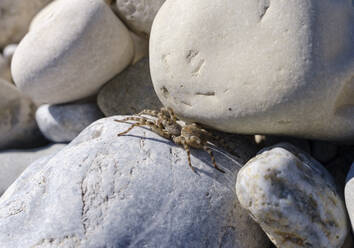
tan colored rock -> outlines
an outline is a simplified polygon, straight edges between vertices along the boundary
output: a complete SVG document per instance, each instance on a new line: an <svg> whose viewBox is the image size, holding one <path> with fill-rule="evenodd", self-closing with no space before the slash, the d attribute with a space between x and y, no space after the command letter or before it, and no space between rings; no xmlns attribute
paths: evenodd
<svg viewBox="0 0 354 248"><path fill-rule="evenodd" d="M33 147L37 146L37 143L42 143L43 137L39 131L34 117L36 108L34 104L29 98L24 96L18 91L14 85L4 80L0 79L0 149L29 147Z"/></svg>
<svg viewBox="0 0 354 248"><path fill-rule="evenodd" d="M114 14L106 3L100 0L61 0L54 2L42 11L31 26L31 30L18 45L12 61L12 72L14 81L19 89L38 103L64 103L87 97L96 93L101 86L131 63L134 51L132 40L126 27Z"/></svg>
<svg viewBox="0 0 354 248"><path fill-rule="evenodd" d="M0 52L0 78L5 79L3 80L11 81L11 74L9 60L3 57Z"/></svg>
<svg viewBox="0 0 354 248"><path fill-rule="evenodd" d="M163 104L171 107L181 116L187 119L208 125L217 129L229 132L255 134L275 134L331 140L354 139L354 103L354 38L353 34L354 24L353 7L351 1L311 0L307 1L291 0L286 1L250 0L226 0L221 2L213 0L187 0L181 1L167 0L156 15L150 37L150 52L151 74L156 92Z"/></svg>
<svg viewBox="0 0 354 248"><path fill-rule="evenodd" d="M32 19L35 15L38 12L50 2L53 0L1 0L0 3L0 48L5 46L10 43L19 42L27 32L30 23Z"/></svg>

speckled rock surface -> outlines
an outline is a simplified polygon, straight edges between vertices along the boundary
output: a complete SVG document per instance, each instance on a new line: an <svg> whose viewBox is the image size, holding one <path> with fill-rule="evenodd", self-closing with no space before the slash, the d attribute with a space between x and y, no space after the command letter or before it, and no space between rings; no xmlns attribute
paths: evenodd
<svg viewBox="0 0 354 248"><path fill-rule="evenodd" d="M351 166L351 168L347 176L347 181L345 187L345 199L346 205L351 222L352 226L352 230L354 231L354 162Z"/></svg>
<svg viewBox="0 0 354 248"><path fill-rule="evenodd" d="M31 165L4 194L0 199L0 247L7 247L88 247L209 247L262 248L267 247L267 240L261 230L241 207L237 201L234 186L238 169L238 163L224 156L216 154L216 160L227 173L223 174L213 168L208 154L204 151L192 150L192 162L198 173L194 173L189 167L185 151L144 128L135 128L126 136L117 137L117 133L127 130L129 124L117 123L112 120L123 117L117 116L99 120L87 128L65 148L49 159L43 159Z"/></svg>
<svg viewBox="0 0 354 248"><path fill-rule="evenodd" d="M96 93L100 87L131 63L134 51L132 40L128 30L107 5L101 0L62 0L54 2L40 12L31 25L30 32L22 39L15 52L11 65L12 75L17 87L37 103L46 103L53 104L69 102L87 97Z"/></svg>
<svg viewBox="0 0 354 248"><path fill-rule="evenodd" d="M205 124L225 132L284 135L325 140L349 140L354 138L353 92L354 84L354 8L351 1L343 0L274 1L262 0L226 0L221 2L213 0L187 0L181 1L167 0L162 6L155 18L150 35L150 63L152 79L157 94L163 104L173 108L177 114L192 121Z"/></svg>
<svg viewBox="0 0 354 248"><path fill-rule="evenodd" d="M117 0L116 3L118 15L120 16L131 29L139 33L150 34L151 27L155 16L158 11L162 5L166 0L151 0L147 1L135 0Z"/></svg>
<svg viewBox="0 0 354 248"><path fill-rule="evenodd" d="M29 25L32 19L38 11L39 11L52 0L0 0L0 11L1 9L0 18L0 48L5 46L10 43L17 42L26 34Z"/></svg>
<svg viewBox="0 0 354 248"><path fill-rule="evenodd" d="M6 189L10 186L31 163L38 159L55 153L65 147L65 144L51 144L44 147L34 149L18 150L6 150L0 152L0 197Z"/></svg>
<svg viewBox="0 0 354 248"><path fill-rule="evenodd" d="M262 151L245 165L240 171L237 178L236 191L239 201L244 208L248 209L254 218L261 226L276 246L280 248L309 247L327 248L332 247L341 247L348 233L348 223L347 216L343 201L340 197L329 173L318 162L294 147L287 144L281 144Z"/></svg>
<svg viewBox="0 0 354 248"><path fill-rule="evenodd" d="M53 142L68 142L73 140L82 130L88 126L93 122L103 117L102 111L100 111L95 103L73 103L69 104L55 105L50 105L46 104L39 107L36 112L36 120L40 130L45 137L49 140Z"/></svg>
<svg viewBox="0 0 354 248"><path fill-rule="evenodd" d="M110 116L118 114L134 114L138 113L144 109L160 109L162 105L155 93L151 80L148 59L144 59L136 64L131 66L107 83L100 91L97 98L97 102L100 109L106 116Z"/></svg>
<svg viewBox="0 0 354 248"><path fill-rule="evenodd" d="M30 99L24 96L18 91L14 85L9 82L0 79L0 149L5 149L17 147L17 148L26 147L34 147L38 144L43 143L44 139L38 128L34 118L36 107Z"/></svg>

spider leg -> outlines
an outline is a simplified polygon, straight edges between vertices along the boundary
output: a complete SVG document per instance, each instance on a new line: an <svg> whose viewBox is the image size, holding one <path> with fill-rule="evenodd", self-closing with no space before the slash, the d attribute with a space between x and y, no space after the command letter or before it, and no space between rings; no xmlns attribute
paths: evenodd
<svg viewBox="0 0 354 248"><path fill-rule="evenodd" d="M190 167L193 171L194 172L196 172L194 167L192 165L190 155L190 149L184 138L180 136L176 137L174 137L173 140L176 144L181 145L182 145L187 154L188 163Z"/></svg>
<svg viewBox="0 0 354 248"><path fill-rule="evenodd" d="M223 173L225 173L225 171L219 168L216 163L215 158L211 150L208 146L205 145L203 148L207 153L208 151L209 156L210 155L214 168Z"/></svg>
<svg viewBox="0 0 354 248"><path fill-rule="evenodd" d="M127 117L121 120L116 119L113 121L119 122L126 123L124 122L131 121L137 121L137 123L132 124L127 130L118 134L117 135L117 136L121 136L127 133L135 127L138 126L142 126L144 122L143 120L144 120L143 118L139 117Z"/></svg>
<svg viewBox="0 0 354 248"><path fill-rule="evenodd" d="M160 112L155 110L145 109L141 111L141 112L137 114L138 116L145 115L149 115L154 117L158 117L158 115Z"/></svg>
<svg viewBox="0 0 354 248"><path fill-rule="evenodd" d="M117 134L117 136L121 136L127 133L135 127L139 126L143 126L145 124L141 123L135 123L133 124L125 131Z"/></svg>
<svg viewBox="0 0 354 248"><path fill-rule="evenodd" d="M127 117L121 120L116 119L113 121L120 122L124 122L122 123L129 121L136 121L138 122L146 118L140 117Z"/></svg>
<svg viewBox="0 0 354 248"><path fill-rule="evenodd" d="M175 122L177 121L177 118L172 108L169 107L166 109L169 114L172 121Z"/></svg>
<svg viewBox="0 0 354 248"><path fill-rule="evenodd" d="M135 127L140 126L146 126L150 127L152 131L165 138L170 139L170 135L158 125L156 124L152 121L145 118L139 117L128 117L122 120L116 120L114 121L121 122L125 122L129 120L133 121L137 121L137 123L132 124L127 130L123 132L118 134L118 136L121 136L127 133Z"/></svg>

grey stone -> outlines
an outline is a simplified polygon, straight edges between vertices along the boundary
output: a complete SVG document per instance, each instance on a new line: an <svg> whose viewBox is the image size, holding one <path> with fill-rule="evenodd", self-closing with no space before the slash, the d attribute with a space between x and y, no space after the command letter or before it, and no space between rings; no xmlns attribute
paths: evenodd
<svg viewBox="0 0 354 248"><path fill-rule="evenodd" d="M242 206L249 210L254 219L259 223L268 236L278 248L289 248L314 247L319 248L341 248L348 234L348 221L344 203L338 192L331 176L321 164L300 150L288 144L281 144L276 146L265 149L247 163L240 171L237 178L236 189L237 196Z"/></svg>
<svg viewBox="0 0 354 248"><path fill-rule="evenodd" d="M35 113L36 107L31 100L20 93L14 85L4 80L0 79L0 149L18 148L29 147L34 147L44 142L44 139L38 128L34 117Z"/></svg>
<svg viewBox="0 0 354 248"><path fill-rule="evenodd" d="M39 107L36 112L36 120L40 130L45 137L49 140L55 142L68 142L74 139L82 130L88 126L93 122L103 117L103 115L95 103L70 103L72 104L54 105L50 105L46 104Z"/></svg>
<svg viewBox="0 0 354 248"><path fill-rule="evenodd" d="M92 124L67 146L53 157L33 163L4 194L0 200L0 247L175 247L226 247L265 248L269 242L261 230L241 207L237 201L234 186L240 163L218 153L215 155L217 163L227 172L224 174L214 169L207 153L200 150L192 150L192 162L198 173L194 173L189 167L185 150L144 128L135 128L125 136L117 137L117 134L127 129L131 124L114 122L115 118L123 118L118 117L102 119Z"/></svg>
<svg viewBox="0 0 354 248"><path fill-rule="evenodd" d="M151 27L156 14L162 5L166 0L151 0L147 1L135 0L116 0L116 9L120 18L133 30L136 32L141 33L148 35L150 34Z"/></svg>
<svg viewBox="0 0 354 248"><path fill-rule="evenodd" d="M127 114L134 114L146 109L159 109L162 105L155 93L151 80L148 59L148 57L131 66L107 83L100 91L97 98L97 102L100 109L106 116L110 116L118 114L126 115Z"/></svg>
<svg viewBox="0 0 354 248"><path fill-rule="evenodd" d="M32 149L22 150L8 150L0 152L0 197L3 193L30 164L36 160L42 157L55 153L61 149L66 145L64 144L50 144L49 146Z"/></svg>

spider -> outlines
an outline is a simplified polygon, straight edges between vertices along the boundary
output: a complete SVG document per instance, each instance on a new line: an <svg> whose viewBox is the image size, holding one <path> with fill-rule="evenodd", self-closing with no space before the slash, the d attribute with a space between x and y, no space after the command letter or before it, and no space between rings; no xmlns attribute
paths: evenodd
<svg viewBox="0 0 354 248"><path fill-rule="evenodd" d="M210 155L214 168L223 173L225 173L222 169L218 167L215 161L215 158L209 146L208 147L208 142L218 140L212 134L195 123L187 124L183 126L177 122L181 119L179 119L171 108L162 107L160 111L152 110L144 110L139 113L137 117L127 117L121 120L116 119L113 121L119 122L136 121L127 130L118 134L120 136L126 134L135 127L142 126L148 126L152 131L165 138L171 140L176 144L182 146L187 153L188 163L191 169L195 172L195 170L191 163L190 152L190 148L202 149ZM143 115L147 115L157 118L154 120L141 116Z"/></svg>

